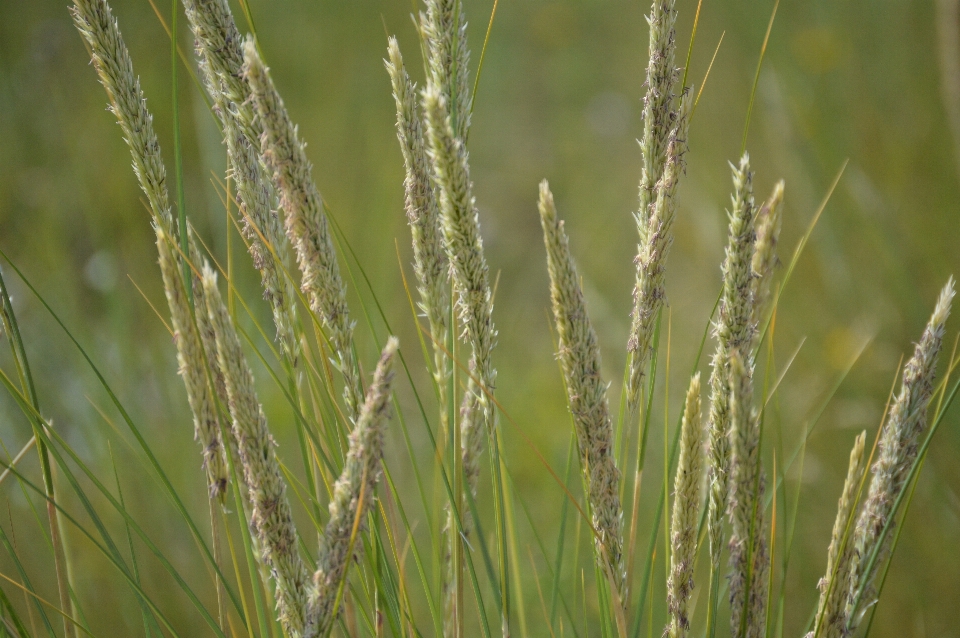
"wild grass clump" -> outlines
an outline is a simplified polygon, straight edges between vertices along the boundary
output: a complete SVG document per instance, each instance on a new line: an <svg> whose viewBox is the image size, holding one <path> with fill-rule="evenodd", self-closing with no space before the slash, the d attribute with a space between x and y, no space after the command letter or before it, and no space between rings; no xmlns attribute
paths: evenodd
<svg viewBox="0 0 960 638"><path fill-rule="evenodd" d="M671 0L653 0L643 115L635 286L619 413L610 407L611 385L602 377L601 346L575 262L576 239L569 237L546 179L540 184L538 208L545 249L555 344L572 429L549 435L571 438L570 469L579 466L582 487L570 486L524 434L525 450L556 480L565 516L545 530L535 525L502 443L503 428L518 426L498 399L494 294L468 152L473 99L465 6L461 0L428 0L416 19L425 85L415 86L395 37L388 37L385 65L396 108L396 128L404 169L404 208L411 233L416 300L409 299L431 387L425 393L411 372L414 351L374 326L371 316L389 326L379 302L351 310L346 281L357 282L347 240L321 197L301 134L288 112L253 33L243 35L226 0L184 0L202 86L223 136L229 169L218 190L257 270L274 325L265 329L234 285L234 264L223 267L181 210L174 215L160 144L128 51L107 0L74 0L72 12L127 144L150 213L173 340L206 476L211 530L202 532L135 423L79 341L71 336L135 437L145 472L156 478L197 546L213 592L197 591L114 493L42 416L6 283L0 278L3 326L18 374L0 379L33 425L45 478L41 489L13 462L6 465L26 494L32 490L46 500L59 604L44 600L5 531L2 539L19 576L0 587L0 634L57 636L52 618L63 617L63 635L94 634L96 612L91 593L75 589L59 522L66 519L110 564L132 595L145 635L288 636L583 636L693 635L764 638L782 621L787 567L775 564L783 485L794 457L770 456L768 408L783 379L771 362L778 304L810 231L782 270L779 251L786 190L782 180L758 206L749 154L742 150L732 170L728 236L715 312L704 320L702 351L710 337L709 380L701 388L701 352L694 363L672 446L665 422L663 480L656 510L640 497L663 338L667 263L689 154L696 146L695 95L677 63L676 6ZM834 638L868 634L902 523L930 441L960 387L950 378L959 362L952 353L941 382L936 375L955 287L951 276L941 292L871 449L864 431L853 442L815 607L795 635ZM205 627L183 629L157 599L156 584L141 582L135 548L148 548ZM278 447L262 404L261 369L282 396L299 450ZM546 572L528 574L516 531L522 509ZM87 518L80 518L54 491L51 466L70 484ZM379 359L365 362L354 317L367 317ZM409 463L401 469L384 448L402 439ZM639 519L654 532L645 554L637 551ZM126 544L102 517L121 517ZM589 560L578 560L583 542L593 549ZM575 533L566 528L569 508L575 511Z"/></svg>

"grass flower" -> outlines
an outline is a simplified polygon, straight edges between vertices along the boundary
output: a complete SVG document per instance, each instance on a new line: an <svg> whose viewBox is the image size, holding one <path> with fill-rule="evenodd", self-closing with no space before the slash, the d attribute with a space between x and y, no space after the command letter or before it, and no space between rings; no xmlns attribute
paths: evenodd
<svg viewBox="0 0 960 638"><path fill-rule="evenodd" d="M199 64L206 88L222 126L243 219L242 229L255 267L260 273L265 298L271 306L279 342L288 359L295 365L298 355L298 340L296 336L296 296L290 280L284 276L283 269L289 248L279 217L273 209L274 196L258 150L260 131L249 98L249 86L242 81L242 42L226 0L184 0L184 7L194 35Z"/></svg>
<svg viewBox="0 0 960 638"><path fill-rule="evenodd" d="M630 355L630 366L628 386L628 402L631 413L636 413L639 404L644 369L650 356L651 342L657 315L663 303L666 260L672 242L671 227L676 213L676 193L680 178L685 169L684 155L687 149L687 136L692 98L688 92L684 91L666 149L666 162L664 170L654 189L654 199L651 203L636 261L637 271L630 337L627 350Z"/></svg>
<svg viewBox="0 0 960 638"><path fill-rule="evenodd" d="M820 593L815 629L806 638L842 638L846 619L846 601L849 594L851 570L855 555L855 551L852 532L854 527L853 523L865 461L864 454L866 433L862 432L856 439L850 454L848 470L840 500L828 550L826 571L818 586Z"/></svg>
<svg viewBox="0 0 960 638"><path fill-rule="evenodd" d="M390 337L383 351L352 434L344 468L336 483L329 508L330 518L321 541L317 571L314 576L314 586L310 595L308 611L308 629L311 635L325 636L336 619L338 601L345 587L346 572L359 546L358 534L365 526L366 517L374 501L374 495L382 470L381 464L385 431L388 420L394 360L398 347L397 338Z"/></svg>
<svg viewBox="0 0 960 638"><path fill-rule="evenodd" d="M75 24L89 46L93 62L131 152L135 174L148 201L155 229L165 292L171 312L172 325L177 346L179 370L183 378L194 419L195 433L203 448L203 461L211 498L223 499L227 482L227 470L223 453L214 390L208 379L208 369L200 330L194 316L180 266L182 260L173 231L173 221L166 182L166 175L159 144L139 81L134 73L130 56L110 7L104 0L75 0L72 10ZM192 254L195 249L189 241Z"/></svg>
<svg viewBox="0 0 960 638"><path fill-rule="evenodd" d="M494 392L496 375L491 356L497 337L492 318L492 299L487 262L484 256L478 216L472 190L467 152L462 141L455 136L445 98L436 85L429 83L423 95L430 145L430 155L440 196L440 208L444 244L458 298L457 306L466 338L472 349L470 373L483 387L471 386L464 403L468 412L474 405L482 409L486 430L491 433L495 430L496 411L488 393ZM464 467L476 463L481 451L482 437L480 433L462 428ZM477 420L468 417L462 423L469 427ZM475 483L469 487L475 491Z"/></svg>
<svg viewBox="0 0 960 638"><path fill-rule="evenodd" d="M420 23L427 50L428 83L436 87L445 100L454 136L465 146L470 124L471 103L468 80L469 51L466 39L466 20L462 0L426 0L426 11L420 14Z"/></svg>
<svg viewBox="0 0 960 638"><path fill-rule="evenodd" d="M765 630L765 612L768 560L763 521L764 517L763 497L765 484L760 457L760 418L752 406L753 399L752 366L737 348L731 353L729 369L730 400L729 405L731 450L729 508L731 526L729 591L731 610L731 631L733 636L748 638L762 638Z"/></svg>
<svg viewBox="0 0 960 638"><path fill-rule="evenodd" d="M753 315L752 278L751 268L753 251L755 210L752 192L752 175L749 169L749 158L745 153L738 167L733 167L734 191L730 216L729 238L723 269L723 290L714 335L717 340L710 379L711 397L708 425L710 451L708 532L711 558L715 567L719 565L723 539L722 522L728 496L728 474L730 451L729 433L730 427L730 399L729 363L731 354L750 343L754 329L750 320Z"/></svg>
<svg viewBox="0 0 960 638"><path fill-rule="evenodd" d="M649 219L652 213L651 207L657 196L655 191L664 171L669 136L674 127L675 114L673 110L674 88L678 73L675 63L675 24L677 13L674 0L653 0L651 12L647 19L649 27L649 55L646 76L646 92L643 102L643 134L640 142L643 162L640 184L640 206L637 215L637 221L641 236L641 244L645 243Z"/></svg>
<svg viewBox="0 0 960 638"><path fill-rule="evenodd" d="M225 380L234 435L236 439L252 511L252 526L256 531L263 561L269 569L276 588L275 593L281 624L290 636L304 635L307 594L309 575L299 552L298 538L286 492L286 485L274 449L276 445L270 433L265 415L256 394L253 376L244 354L236 331L217 287L217 275L207 266L203 268L203 288L210 320L216 336L218 359Z"/></svg>
<svg viewBox="0 0 960 638"><path fill-rule="evenodd" d="M203 463L206 473L210 495L222 501L225 496L228 474L221 439L221 430L213 387L208 376L208 357L215 356L214 351L205 353L204 344L181 275L180 262L176 240L167 230L157 226L156 231L160 267L166 296L170 310L180 374L185 384L189 404L194 417L195 433L203 448ZM204 302L195 296L195 308L203 307Z"/></svg>
<svg viewBox="0 0 960 638"><path fill-rule="evenodd" d="M110 100L111 110L118 120L131 153L135 174L148 201L155 225L161 226L169 232L174 226L166 183L166 175L158 140L153 127L153 118L146 106L146 100L134 71L131 59L109 4L104 0L74 0L72 11L75 25L89 46L93 64Z"/></svg>
<svg viewBox="0 0 960 638"><path fill-rule="evenodd" d="M439 210L424 139L424 134L418 111L416 88L406 72L396 39L391 37L388 43L388 58L386 67L390 77L397 109L397 133L403 155L406 175L404 182L406 215L411 229L415 270L421 301L420 305L427 318L434 341L435 370L434 374L441 397L446 394L447 356L443 347L448 317L448 263L444 252ZM445 415L445 401L441 399L441 414Z"/></svg>
<svg viewBox="0 0 960 638"><path fill-rule="evenodd" d="M893 508L895 500L905 487L906 479L917 456L920 443L919 438L927 423L927 410L933 390L938 355L942 345L945 323L950 313L952 300L955 294L954 281L951 277L940 293L933 313L910 359L904 367L901 389L883 426L879 442L878 459L872 469L872 477L866 502L858 520L855 539L856 558L852 574L850 602L847 609L848 630L855 630L861 619L860 611L870 607L876 592L874 578L879 567L889 555L891 547L891 535L881 538L883 529L890 518L895 515ZM872 566L868 563L876 550L877 554Z"/></svg>
<svg viewBox="0 0 960 638"><path fill-rule="evenodd" d="M622 513L619 495L620 473L616 467L613 452L613 430L606 394L606 384L602 381L599 342L588 317L579 279L562 222L557 215L552 194L547 182L540 183L539 209L551 284L551 299L559 342L558 356L564 374L570 410L573 416L582 466L585 475L594 526L597 533L597 559L609 574L621 595L624 576L622 557Z"/></svg>
<svg viewBox="0 0 960 638"><path fill-rule="evenodd" d="M350 417L357 418L363 399L362 385L352 343L354 325L350 318L346 298L346 288L342 279L322 199L311 174L312 166L306 156L305 149L267 70L260 59L252 38L245 43L243 74L251 86L253 100L263 126L262 147L264 156L273 173L274 182L281 195L287 234L294 246L302 277L301 286L312 311L320 317L327 331L345 382L344 397Z"/></svg>
<svg viewBox="0 0 960 638"><path fill-rule="evenodd" d="M784 190L784 183L781 179L775 186L771 195L757 213L755 225L756 239L751 268L754 274L753 284L754 308L753 324L759 325L762 313L766 311L771 291L772 276L777 260L777 249L782 221L782 209Z"/></svg>
<svg viewBox="0 0 960 638"><path fill-rule="evenodd" d="M697 548L697 533L702 503L704 468L704 432L701 420L701 394L700 374L696 373L692 378L687 392L681 428L680 452L674 483L674 501L671 524L671 566L667 586L667 598L670 621L666 633L672 638L684 638L688 633L690 625L687 609L688 602L693 589L693 579Z"/></svg>

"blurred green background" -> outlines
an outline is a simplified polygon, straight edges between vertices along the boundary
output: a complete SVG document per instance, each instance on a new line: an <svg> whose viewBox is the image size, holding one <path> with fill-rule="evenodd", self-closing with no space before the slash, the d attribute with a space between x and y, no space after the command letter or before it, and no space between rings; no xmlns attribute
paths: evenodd
<svg viewBox="0 0 960 638"><path fill-rule="evenodd" d="M863 341L873 338L815 427L801 473L792 466L787 487L791 501L800 487L799 513L786 590L785 635L799 635L813 607L850 446L861 428L875 432L901 356L908 355L947 276L960 274L960 147L951 127L956 64L946 43L960 35L960 25L948 18L951 2L782 0L759 79L748 141L758 200L782 177L787 181L781 256L788 259L844 161L850 160L780 303L775 339L779 367L806 338L781 387L776 411L788 455ZM641 103L647 47L646 3L617 0L500 0L479 84L470 139L471 162L487 257L499 282L496 298L498 397L515 422L557 469L565 464L570 426L551 340L546 267L535 203L538 180L549 178L582 272L592 318L600 337L613 406L618 402L633 278ZM199 521L207 520L199 460L170 337L132 282L166 315L152 234L127 152L64 0L0 0L0 246L33 282L90 352L151 442ZM429 388L400 274L397 250L409 278L409 237L402 208L402 162L394 130L394 105L383 63L387 33L397 35L415 80L423 77L409 0L250 0L262 49L313 162L315 179L402 341L421 393ZM720 48L693 121L667 286L671 335L669 417L672 428L698 345L719 287L732 162L739 155L750 91L773 2L705 0L688 80L699 88L721 35ZM960 636L960 411L955 407L932 445L880 605L873 636ZM209 581L188 535L130 450L98 410L117 420L92 374L55 324L19 282L10 282L39 385L44 412L77 450L108 476L111 447L129 500L172 559L202 591ZM187 213L219 260L226 258L226 217L211 180L225 168L225 148L200 92L181 66L181 124ZM147 0L114 0L113 6L153 113L169 169L173 167L169 39ZM138 613L121 580L68 528L76 582L102 635L138 633ZM514 427L504 419L507 464L551 553L563 495ZM0 524L13 531L39 589L55 600L52 566L22 492L9 480L3 484ZM261 372L260 389L284 455L297 467L291 427L280 393ZM0 439L13 454L30 438L29 427L12 400L0 398ZM234 237L237 284L266 326L270 320L247 257ZM466 0L474 74L493 0ZM358 284L350 286L362 361L371 363L376 346L359 310ZM649 471L662 474L663 401L656 399ZM196 613L170 592L171 617L191 636L200 631ZM144 562L146 588L165 601L172 584L158 566ZM397 434L388 462L398 481L412 481L409 460ZM685 53L697 3L679 0L678 42ZM425 463L430 459L409 388L400 392ZM544 635L535 590L529 583L525 594L532 635ZM644 513L655 510L655 488L644 491ZM181 14L180 44L189 55L190 40ZM35 454L22 467L37 477ZM640 520L644 549L651 521ZM960 321L948 324L949 349ZM5 554L0 569L14 573Z"/></svg>

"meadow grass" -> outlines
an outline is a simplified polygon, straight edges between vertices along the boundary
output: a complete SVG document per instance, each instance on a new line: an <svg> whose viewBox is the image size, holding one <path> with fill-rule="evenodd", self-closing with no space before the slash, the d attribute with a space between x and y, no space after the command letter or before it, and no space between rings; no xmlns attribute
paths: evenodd
<svg viewBox="0 0 960 638"><path fill-rule="evenodd" d="M469 129L482 63L472 86L463 0L428 0L415 18L426 83L418 90L404 66L398 39L388 36L385 62L405 174L405 210L412 237L414 286L403 279L430 389L415 384L415 343L401 348L366 273L320 193L300 134L265 63L246 3L241 3L251 33L243 35L226 0L182 0L195 45L198 76L224 140L229 169L217 186L232 226L248 249L274 324L264 327L234 283L234 264L223 265L189 221L183 202L179 131L174 142L176 193L171 197L158 135L121 31L107 0L73 0L72 14L127 144L150 215L173 341L199 448L188 452L205 471L209 524L200 524L92 355L5 252L8 267L51 315L93 372L134 442L132 453L177 513L170 525L187 531L210 578L202 584L184 577L174 556L126 503L117 467L92 467L43 413L7 284L0 276L2 329L11 353L0 379L35 435L0 477L4 490L16 484L29 503L44 502L47 518L33 512L50 550L52 568L38 574L16 544L14 520L0 537L16 575L0 574L0 634L15 636L97 635L97 614L114 606L138 635L290 636L594 636L629 638L645 635L779 637L799 493L791 510L784 501L786 473L803 454L813 423L790 456L770 443L775 433L766 412L793 360L777 369L773 350L778 304L829 194L782 271L777 266L786 188L781 180L758 206L747 152L732 167L728 239L716 305L705 326L679 418L671 433L669 386L673 321L663 286L688 153L696 144L694 93L677 61L674 2L653 1L643 121L635 290L619 412L610 408L599 343L574 257L577 237L568 237L547 181L541 182L538 203L549 280L556 354L570 415L568 467L554 467L497 398L495 295L470 168ZM945 364L939 361L955 289L949 277L870 447L865 432L855 438L830 540L817 604L794 634L814 637L867 636L927 451L958 391L956 347ZM536 526L523 485L515 477L503 438L508 428L554 482L563 506L560 521ZM64 540L63 527L111 567L110 576L129 590L131 602L97 600L96 592L78 589L72 572L80 557ZM654 400L664 392L663 479L642 481ZM263 390L281 395L300 447L293 453L278 446L260 400ZM171 590L184 600L197 624L178 622L163 592ZM406 465L385 461L388 429L398 430ZM163 583L144 583L139 566L145 553L166 572ZM17 464L32 445L40 455L42 482ZM365 362L356 344L369 339L381 357ZM778 546L780 516L791 521L786 550ZM713 349L708 383L700 385L707 344ZM361 290L359 312L348 304L348 284ZM646 547L638 538L641 519L651 535ZM45 582L55 583L58 600L45 598Z"/></svg>

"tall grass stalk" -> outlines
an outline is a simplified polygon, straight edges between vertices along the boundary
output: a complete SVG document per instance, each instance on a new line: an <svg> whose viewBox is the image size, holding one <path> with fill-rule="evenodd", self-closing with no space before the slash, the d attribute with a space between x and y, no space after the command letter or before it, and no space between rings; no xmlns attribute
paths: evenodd
<svg viewBox="0 0 960 638"><path fill-rule="evenodd" d="M76 0L73 9L74 23L89 45L94 65L111 102L111 110L117 118L131 152L135 172L150 206L166 293L178 350L178 359L193 414L196 434L201 444L211 498L223 499L227 482L227 472L220 439L220 429L212 388L209 384L203 346L190 303L192 287L188 289L179 273L183 257L173 233L173 220L166 183L166 173L161 155L159 142L127 49L109 5L103 0Z"/></svg>
<svg viewBox="0 0 960 638"><path fill-rule="evenodd" d="M680 453L674 481L674 502L671 520L670 551L671 570L667 585L667 597L669 616L667 631L670 638L686 638L690 628L688 605L694 586L693 578L697 549L697 532L702 504L702 492L704 473L704 431L701 419L700 374L696 373L692 378L687 392L681 427Z"/></svg>
<svg viewBox="0 0 960 638"><path fill-rule="evenodd" d="M296 296L290 280L284 276L283 266L290 248L274 205L275 198L259 150L260 127L253 111L248 85L241 78L243 59L241 46L242 42L226 0L184 0L184 6L195 40L197 56L205 87L221 123L237 192L244 232L255 268L260 272L265 297L271 306L278 338L285 356L295 366L298 358L299 340L297 335Z"/></svg>
<svg viewBox="0 0 960 638"><path fill-rule="evenodd" d="M856 439L850 454L848 470L839 502L835 521L828 550L826 573L817 585L821 592L814 629L808 636L812 638L841 638L844 631L846 599L850 589L850 577L856 554L852 537L856 508L860 493L865 466L864 456L866 436L866 432L862 432Z"/></svg>
<svg viewBox="0 0 960 638"><path fill-rule="evenodd" d="M346 572L357 548L358 534L363 528L374 499L376 487L382 473L381 465L384 437L389 411L394 362L399 345L396 338L391 337L383 350L354 429L350 436L350 444L344 468L336 484L330 506L330 519L326 526L321 542L317 569L307 611L307 635L326 636L336 620L346 581Z"/></svg>
<svg viewBox="0 0 960 638"><path fill-rule="evenodd" d="M205 265L202 276L203 290L210 319L216 336L217 356L225 380L234 435L236 439L251 508L252 527L256 530L262 560L269 569L276 588L275 593L279 617L285 631L292 637L305 635L308 573L297 546L297 532L285 492L286 488L274 450L275 445L254 387L254 380L229 313L220 295L215 274Z"/></svg>
<svg viewBox="0 0 960 638"><path fill-rule="evenodd" d="M725 261L723 265L723 288L714 333L717 343L713 358L709 384L711 391L708 425L708 436L710 455L709 480L708 534L711 563L711 596L708 602L709 623L715 622L716 603L721 555L724 539L723 516L726 509L729 491L731 410L730 405L731 388L730 367L731 357L739 350L739 357L752 357L751 353L742 352L752 343L754 327L751 322L754 304L752 291L755 211L752 188L752 178L748 155L744 154L738 166L732 166L734 188Z"/></svg>
<svg viewBox="0 0 960 638"><path fill-rule="evenodd" d="M928 324L915 348L913 356L904 367L901 389L888 415L880 434L878 459L872 469L872 476L866 501L858 519L854 543L856 552L851 577L851 588L846 609L846 631L856 630L862 620L863 612L873 605L876 588L874 578L880 566L890 554L890 537L881 534L891 517L895 515L893 504L905 487L906 480L920 447L920 436L926 426L928 405L932 396L938 356L942 345L946 321L949 316L955 291L954 279L950 278L942 290Z"/></svg>
<svg viewBox="0 0 960 638"><path fill-rule="evenodd" d="M731 522L729 591L731 612L731 635L743 638L760 638L764 635L767 591L768 550L764 527L764 506L765 480L760 459L761 430L759 416L753 407L753 375L752 364L745 362L740 350L736 349L730 354L729 369L730 398L729 403L730 427L730 464L729 517Z"/></svg>
<svg viewBox="0 0 960 638"><path fill-rule="evenodd" d="M675 205L673 201L680 171L665 183L661 185L668 163L681 161L677 158L686 145L686 130L690 104L683 104L674 112L674 92L679 73L675 66L676 44L675 24L677 13L674 0L653 0L650 14L647 18L649 29L649 58L646 74L646 92L643 103L643 131L640 143L643 160L639 190L639 209L635 215L639 236L638 254L636 260L637 270L632 313L632 322L627 348L629 356L629 376L627 391L628 410L634 415L639 407L644 369L650 357L650 345L654 321L663 302L663 267L671 241L670 226ZM670 139L677 140L673 160L669 156ZM658 202L663 191L670 193L663 201Z"/></svg>
<svg viewBox="0 0 960 638"><path fill-rule="evenodd" d="M338 368L344 379L344 397L349 418L356 420L364 396L359 369L353 349L353 324L347 306L345 285L342 279L322 199L312 176L312 166L307 158L303 144L267 69L261 60L253 40L248 38L244 45L243 75L249 83L253 102L263 126L262 151L269 167L285 213L286 232L294 247L302 277L301 287L309 302L310 308L322 321L329 334L330 341L337 358Z"/></svg>
<svg viewBox="0 0 960 638"><path fill-rule="evenodd" d="M606 385L602 380L599 342L589 319L575 264L571 255L563 223L558 217L548 183L544 180L540 185L539 211L547 255L553 312L558 338L558 356L564 374L570 412L573 417L582 470L584 475L596 541L596 559L613 583L616 596L622 602L624 582L622 512L619 495L620 472L615 464L613 449L613 428L606 395Z"/></svg>

